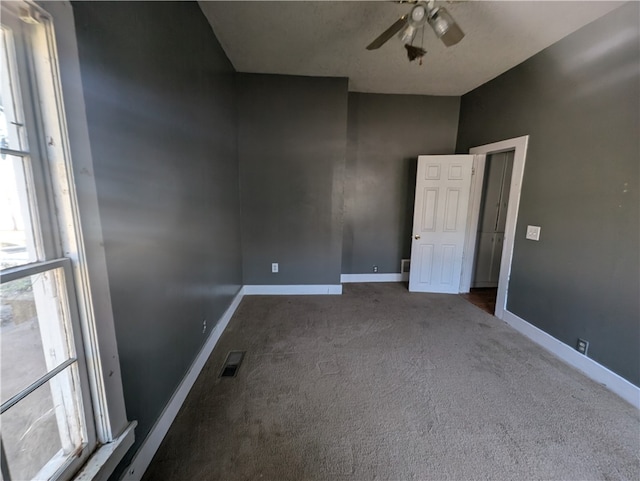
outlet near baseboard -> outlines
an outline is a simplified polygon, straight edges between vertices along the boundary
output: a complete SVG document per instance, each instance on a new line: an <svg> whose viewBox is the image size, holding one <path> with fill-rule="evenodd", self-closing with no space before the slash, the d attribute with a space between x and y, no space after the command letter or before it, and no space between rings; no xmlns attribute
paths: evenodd
<svg viewBox="0 0 640 481"><path fill-rule="evenodd" d="M578 338L577 346L576 349L582 354L587 355L589 344L589 342L583 339Z"/></svg>

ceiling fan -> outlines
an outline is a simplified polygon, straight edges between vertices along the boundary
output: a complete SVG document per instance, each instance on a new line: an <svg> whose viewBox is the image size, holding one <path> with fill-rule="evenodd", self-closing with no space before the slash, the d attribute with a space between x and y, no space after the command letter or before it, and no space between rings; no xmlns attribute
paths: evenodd
<svg viewBox="0 0 640 481"><path fill-rule="evenodd" d="M410 60L421 57L427 52L419 47L414 47L412 43L419 29L428 23L434 31L437 37L448 47L455 45L464 37L464 33L444 7L436 6L434 0L416 2L408 13L404 15L394 23L371 43L366 48L370 50L378 49L396 34L399 33L399 37L406 47Z"/></svg>

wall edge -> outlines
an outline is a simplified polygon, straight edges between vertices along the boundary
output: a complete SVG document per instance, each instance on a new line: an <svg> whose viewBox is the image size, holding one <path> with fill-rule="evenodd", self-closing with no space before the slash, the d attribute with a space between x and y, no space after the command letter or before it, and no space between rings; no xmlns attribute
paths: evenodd
<svg viewBox="0 0 640 481"><path fill-rule="evenodd" d="M502 320L522 334L551 353L570 366L580 371L595 382L601 384L636 408L640 410L640 388L620 376L594 360L584 355L513 313L505 309Z"/></svg>
<svg viewBox="0 0 640 481"><path fill-rule="evenodd" d="M342 295L342 284L332 285L244 285L244 295Z"/></svg>
<svg viewBox="0 0 640 481"><path fill-rule="evenodd" d="M142 478L173 422L195 382L239 305L245 294L245 290L242 286L229 306L217 323L203 347L185 375L158 419L143 442L129 465L121 476L119 481L138 481Z"/></svg>
<svg viewBox="0 0 640 481"><path fill-rule="evenodd" d="M409 278L409 272L403 273L385 273L363 274L341 274L341 283L359 283L382 282L408 282Z"/></svg>

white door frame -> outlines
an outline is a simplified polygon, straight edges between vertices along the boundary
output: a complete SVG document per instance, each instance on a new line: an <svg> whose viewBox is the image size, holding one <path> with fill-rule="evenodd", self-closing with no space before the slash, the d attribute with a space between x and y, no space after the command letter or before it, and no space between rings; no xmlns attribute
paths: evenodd
<svg viewBox="0 0 640 481"><path fill-rule="evenodd" d="M465 243L465 254L463 262L460 292L469 292L475 258L477 239L477 229L480 212L486 159L486 155L515 150L504 237L499 277L495 316L502 319L506 310L507 294L514 245L517 217L519 208L521 189L529 137L529 135L519 137L471 148L469 154L479 154L474 161L474 170L476 174L472 179L470 202Z"/></svg>

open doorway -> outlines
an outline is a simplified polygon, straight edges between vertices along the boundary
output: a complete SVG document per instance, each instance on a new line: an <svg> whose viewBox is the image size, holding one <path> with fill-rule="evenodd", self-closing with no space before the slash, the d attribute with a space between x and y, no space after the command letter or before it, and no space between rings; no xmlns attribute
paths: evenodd
<svg viewBox="0 0 640 481"><path fill-rule="evenodd" d="M495 289L495 305L490 298L494 292L478 292L478 303L483 303L481 307L501 318L506 308L508 283L509 279L522 180L528 141L528 135L469 149L471 154L485 154L476 157L474 164L475 174L472 179L470 206L467 223L465 251L460 289L461 293L470 294L472 287L480 289Z"/></svg>
<svg viewBox="0 0 640 481"><path fill-rule="evenodd" d="M483 184L475 248L475 258L471 275L470 293L464 295L468 300L493 315L495 310L502 253L513 164L515 150L486 155Z"/></svg>

